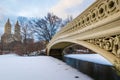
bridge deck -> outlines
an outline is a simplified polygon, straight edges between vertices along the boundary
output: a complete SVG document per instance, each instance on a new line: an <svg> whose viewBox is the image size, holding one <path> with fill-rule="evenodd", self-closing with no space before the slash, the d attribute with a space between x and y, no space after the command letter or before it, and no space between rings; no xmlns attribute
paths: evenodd
<svg viewBox="0 0 120 80"><path fill-rule="evenodd" d="M46 56L32 57L21 57L13 55L4 55L0 56L0 80L92 80L92 79L82 73L81 73L74 69L62 62L54 58Z"/></svg>

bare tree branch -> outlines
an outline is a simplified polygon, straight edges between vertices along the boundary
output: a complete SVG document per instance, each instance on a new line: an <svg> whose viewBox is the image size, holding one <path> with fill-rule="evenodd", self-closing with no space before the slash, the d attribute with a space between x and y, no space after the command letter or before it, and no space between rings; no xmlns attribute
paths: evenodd
<svg viewBox="0 0 120 80"><path fill-rule="evenodd" d="M48 13L47 16L44 17L44 18L37 20L39 21L33 21L35 22L35 26L34 27L35 31L33 31L37 34L37 38L40 39L44 40L49 42L54 35L57 31L59 29L61 22L62 24L62 19L58 17L57 16L52 14L53 13Z"/></svg>

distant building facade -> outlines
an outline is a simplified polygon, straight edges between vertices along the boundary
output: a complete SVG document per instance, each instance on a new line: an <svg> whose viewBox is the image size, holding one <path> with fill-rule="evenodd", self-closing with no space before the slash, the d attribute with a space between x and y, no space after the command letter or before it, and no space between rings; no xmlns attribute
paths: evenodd
<svg viewBox="0 0 120 80"><path fill-rule="evenodd" d="M20 33L20 26L18 22L18 20L16 23L14 29L14 34L11 33L12 29L11 30L12 27L9 19L8 19L4 27L4 33L1 37L1 43L4 44L8 44L15 41L20 41L21 43L22 37Z"/></svg>

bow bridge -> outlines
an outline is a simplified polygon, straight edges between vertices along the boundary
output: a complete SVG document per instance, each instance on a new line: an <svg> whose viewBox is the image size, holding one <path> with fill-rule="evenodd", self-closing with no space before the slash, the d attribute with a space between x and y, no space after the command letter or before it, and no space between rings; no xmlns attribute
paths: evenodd
<svg viewBox="0 0 120 80"><path fill-rule="evenodd" d="M120 70L120 0L96 0L96 2L95 2L88 8L72 21L69 23L58 32L52 39L47 46L47 55L49 55L55 57L62 57L62 51L63 51L65 47L69 46L75 43L85 47L101 55L112 63L119 72Z"/></svg>

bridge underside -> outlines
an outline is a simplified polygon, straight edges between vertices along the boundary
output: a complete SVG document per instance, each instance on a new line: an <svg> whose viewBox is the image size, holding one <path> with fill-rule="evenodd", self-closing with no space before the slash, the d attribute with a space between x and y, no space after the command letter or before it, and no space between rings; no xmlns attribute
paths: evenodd
<svg viewBox="0 0 120 80"><path fill-rule="evenodd" d="M77 44L87 48L101 55L107 59L111 62L114 62L111 60L115 60L116 59L115 55L111 54L105 50L104 50L100 48L95 45L89 43L85 41L66 41L65 43L63 39L63 42L60 42L50 47L52 48L48 50L51 50L47 52L49 52L48 56L49 55L60 59L62 59L63 54L63 50L67 47L74 44ZM106 53L106 54L105 55L105 53Z"/></svg>
<svg viewBox="0 0 120 80"><path fill-rule="evenodd" d="M63 50L67 47L73 44L73 43L66 42L62 42L60 43L59 43L53 46L51 50L49 51L49 55L62 60L63 56Z"/></svg>

